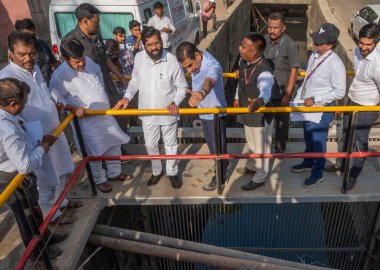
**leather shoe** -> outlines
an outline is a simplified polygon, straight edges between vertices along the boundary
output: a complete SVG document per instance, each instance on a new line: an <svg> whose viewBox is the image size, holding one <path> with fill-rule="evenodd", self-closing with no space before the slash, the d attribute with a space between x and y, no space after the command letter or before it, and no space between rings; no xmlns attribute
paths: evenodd
<svg viewBox="0 0 380 270"><path fill-rule="evenodd" d="M253 190L262 186L266 183L264 182L260 183L256 183L252 181L250 181L250 182L243 186L242 187L243 190Z"/></svg>
<svg viewBox="0 0 380 270"><path fill-rule="evenodd" d="M354 188L356 182L356 178L352 177L349 177L347 183L346 191L348 191L352 189L353 189L353 186Z"/></svg>
<svg viewBox="0 0 380 270"><path fill-rule="evenodd" d="M339 172L337 171L343 172L343 168L339 167L338 167L334 164L330 165L325 166L324 171L327 172Z"/></svg>
<svg viewBox="0 0 380 270"><path fill-rule="evenodd" d="M171 179L172 187L176 189L177 189L181 187L183 183L183 181L176 175L174 176L169 176L170 181Z"/></svg>
<svg viewBox="0 0 380 270"><path fill-rule="evenodd" d="M235 171L241 174L249 175L253 175L257 172L256 171L248 169L249 168L243 167L237 167Z"/></svg>
<svg viewBox="0 0 380 270"><path fill-rule="evenodd" d="M208 191L212 191L217 189L217 184L213 176L213 179L207 184L202 187L204 189L202 190Z"/></svg>
<svg viewBox="0 0 380 270"><path fill-rule="evenodd" d="M160 175L152 175L148 181L148 186L156 185L160 180L162 176L162 173L158 174Z"/></svg>
<svg viewBox="0 0 380 270"><path fill-rule="evenodd" d="M55 232L53 233L52 233L49 239L49 243L52 243L51 244L60 242L66 239L68 235L67 233L61 233Z"/></svg>

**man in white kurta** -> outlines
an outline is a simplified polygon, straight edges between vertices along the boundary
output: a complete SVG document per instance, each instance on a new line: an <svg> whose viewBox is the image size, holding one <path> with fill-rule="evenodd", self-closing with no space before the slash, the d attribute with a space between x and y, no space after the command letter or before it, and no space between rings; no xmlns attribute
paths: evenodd
<svg viewBox="0 0 380 270"><path fill-rule="evenodd" d="M20 116L27 122L40 121L43 129L43 134L51 134L60 123L56 106L51 97L45 81L39 68L35 63L35 47L30 35L24 33L22 34L16 32L11 34L10 39L11 61L0 73L0 78L7 78L5 77L15 78L28 84L30 88L30 93L25 107ZM34 171L37 177L37 184L40 196L39 201L45 216L50 210L64 186L67 178L67 175L73 171L74 167L70 151L65 135L62 132L55 143L47 154L43 156L43 160L41 168ZM70 223L75 220L67 217L62 223ZM61 212L57 211L55 218L59 218ZM68 203L67 199L64 203Z"/></svg>
<svg viewBox="0 0 380 270"><path fill-rule="evenodd" d="M187 82L182 68L177 61L175 56L168 52L163 50L160 32L152 27L146 27L142 33L142 40L145 50L136 54L134 68L132 74L132 78L129 84L123 99L118 102L114 109L126 108L131 100L138 91L139 93L138 109L160 109L167 108L172 115L139 115L142 122L146 150L149 155L159 155L158 143L162 132L165 151L166 155L176 155L178 146L177 139L178 123L178 108L181 102L186 97ZM178 178L178 163L174 160L166 160L166 174L170 178L173 188L180 188L182 184L182 180ZM148 180L148 185L156 185L160 179L162 172L162 165L160 160L152 160L152 166L153 176Z"/></svg>
<svg viewBox="0 0 380 270"><path fill-rule="evenodd" d="M62 101L66 108L68 103L73 106L96 110L106 110L110 109L110 103L104 88L103 76L99 65L88 57L84 57L84 48L79 41L73 39L65 40L61 45L61 51L64 61L57 70L53 73L50 84L50 89L53 95L58 94L57 99ZM121 145L129 142L130 138L127 134L122 131L113 116L100 115L81 119L80 118L79 123L84 141L85 146L89 154L93 156L121 156ZM101 192L110 192L113 188L106 182L109 180L129 180L133 177L121 173L121 161L106 161L107 171L102 168L102 161L90 163L95 182ZM69 55L73 51L79 52L79 55ZM71 64L73 61L80 64Z"/></svg>

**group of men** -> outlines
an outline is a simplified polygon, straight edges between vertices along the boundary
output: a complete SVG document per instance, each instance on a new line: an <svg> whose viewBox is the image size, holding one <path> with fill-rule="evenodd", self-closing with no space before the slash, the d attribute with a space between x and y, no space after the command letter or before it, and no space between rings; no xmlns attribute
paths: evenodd
<svg viewBox="0 0 380 270"><path fill-rule="evenodd" d="M58 110L70 111L80 118L79 122L87 151L92 155L121 156L121 145L128 143L129 137L120 127L114 118L109 116L86 116L86 109L126 109L137 92L139 96L138 109L156 109L167 108L169 115L141 115L146 150L149 155L159 155L158 143L162 135L166 155L177 155L178 112L181 102L189 95L189 106L203 108L226 108L221 65L209 52L199 49L191 42L183 42L177 47L175 55L170 53L169 34L175 30L170 23L162 19L162 4L157 1L155 7L158 11L149 26L141 30L141 25L133 20L130 25L132 37L125 38L125 31L114 29L115 40L133 53L133 66L130 80L123 96L116 92L111 73L125 81L124 75L108 56L99 31L100 12L90 4L82 4L76 9L77 27L63 38L60 49L63 62L59 65L52 64L51 71L55 70L49 79L44 78L36 60L39 49L35 34L20 30L9 35L10 62L0 73L0 178L10 181L17 172L27 174L27 179L18 191L28 197L39 224L57 199L74 167L69 148L64 133L57 138L48 135L59 125ZM263 106L289 106L300 65L296 43L285 33L286 25L282 13L272 13L268 20L268 34L264 36L258 33L245 33L238 50L240 54L239 81L234 103L234 107L247 107L251 113ZM346 89L346 73L344 65L334 50L338 43L339 30L332 24L326 23L311 35L314 45L314 50L308 62L305 78L294 99L308 106L334 106L336 101L344 97ZM376 47L380 37L380 28L374 24L368 24L359 32L359 46L355 53L355 78L349 90L349 104L366 106L380 104L380 52ZM272 131L275 126L276 138L275 152L281 153L285 152L289 126L289 114L256 113L239 115L237 121L243 124L249 150L255 154L271 153ZM333 118L333 113L323 113L318 121L304 121L305 152L325 152L328 129ZM130 181L134 176L122 173L120 161L106 161L106 170L100 162L92 162L91 167L97 187L101 192L112 192L111 181ZM222 154L227 152L226 127L226 115L219 115L220 134L215 134L213 115L200 115L205 139L211 154L220 149ZM241 188L245 190L252 190L263 186L269 174L269 158L250 159L245 167L237 168L238 173L254 175L251 180ZM305 158L302 163L292 167L292 172L312 171L310 175L303 184L308 188L322 182L325 158ZM368 151L368 136L370 128L378 116L378 112L360 113L353 148L359 151ZM27 245L31 238L21 214L22 209L20 197L17 192L9 203L18 220L23 239ZM166 160L166 171L173 188L181 188L182 184L176 160ZM27 135L29 122L39 122L45 136L39 141L33 143ZM352 189L363 167L365 158L354 159L347 190ZM157 185L163 175L162 161L152 160L152 175L148 181L149 186ZM52 222L59 224L68 224L77 220L74 215L58 211ZM228 160L222 160L222 185L227 181ZM217 186L215 176L202 188L207 191L215 190ZM65 200L62 207L75 208L82 206L82 202ZM185 77L185 72L191 74L192 82L190 90ZM347 133L349 115L344 116L344 126ZM220 148L216 145L215 136L220 136ZM57 235L57 241L66 237ZM342 169L335 166L331 170Z"/></svg>

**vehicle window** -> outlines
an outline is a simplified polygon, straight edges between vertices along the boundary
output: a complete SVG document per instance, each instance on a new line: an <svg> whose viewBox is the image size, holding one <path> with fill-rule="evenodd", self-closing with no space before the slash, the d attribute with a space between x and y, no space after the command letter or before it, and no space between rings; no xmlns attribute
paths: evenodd
<svg viewBox="0 0 380 270"><path fill-rule="evenodd" d="M120 26L126 29L128 35L130 34L129 29L129 22L134 18L132 13L101 13L100 18L100 28L103 39L113 39L113 30L116 26ZM61 12L59 13L55 13L55 17L56 21L58 38L61 38L76 27L77 21L74 12Z"/></svg>
<svg viewBox="0 0 380 270"><path fill-rule="evenodd" d="M145 19L145 22L148 22L151 17L153 16L152 11L150 8L148 8L143 11Z"/></svg>
<svg viewBox="0 0 380 270"><path fill-rule="evenodd" d="M366 20L368 11L368 7L363 8L359 13L359 16Z"/></svg>
<svg viewBox="0 0 380 270"><path fill-rule="evenodd" d="M369 8L367 15L367 17L366 21L370 23L371 23L376 20L378 16L377 15L374 11L375 10L373 10Z"/></svg>
<svg viewBox="0 0 380 270"><path fill-rule="evenodd" d="M187 13L192 14L194 13L193 4L192 0L185 0L185 4Z"/></svg>

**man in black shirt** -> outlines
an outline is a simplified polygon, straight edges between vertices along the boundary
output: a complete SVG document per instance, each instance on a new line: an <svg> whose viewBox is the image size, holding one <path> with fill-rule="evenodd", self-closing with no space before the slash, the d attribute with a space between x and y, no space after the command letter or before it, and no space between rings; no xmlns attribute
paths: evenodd
<svg viewBox="0 0 380 270"><path fill-rule="evenodd" d="M269 33L264 36L266 40L267 44L264 55L272 64L274 69L273 74L279 86L278 91L272 92L272 102L274 107L288 106L291 99L292 92L296 83L298 68L300 64L297 44L285 33L286 29L284 16L280 13L276 12L270 14L268 18L267 31ZM275 149L276 153L283 153L286 149L286 142L288 138L289 124L289 113L274 113L275 127L275 136L276 142Z"/></svg>
<svg viewBox="0 0 380 270"><path fill-rule="evenodd" d="M37 55L36 59L36 63L39 67L46 82L49 86L50 79L54 69L57 68L60 63L55 57L51 50L45 41L37 38L36 32L35 25L31 19L24 19L20 20L17 20L15 24L16 31L21 31L32 35L37 39L36 50Z"/></svg>
<svg viewBox="0 0 380 270"><path fill-rule="evenodd" d="M87 3L82 3L76 8L75 13L78 23L76 28L64 36L63 40L74 38L81 42L85 49L84 55L90 58L100 66L103 75L105 87L111 106L115 105L118 100L122 98L122 97L117 91L112 79L111 72L120 79L121 82L126 86L128 83L120 72L107 55L102 36L99 31L100 25L100 11L92 5Z"/></svg>

